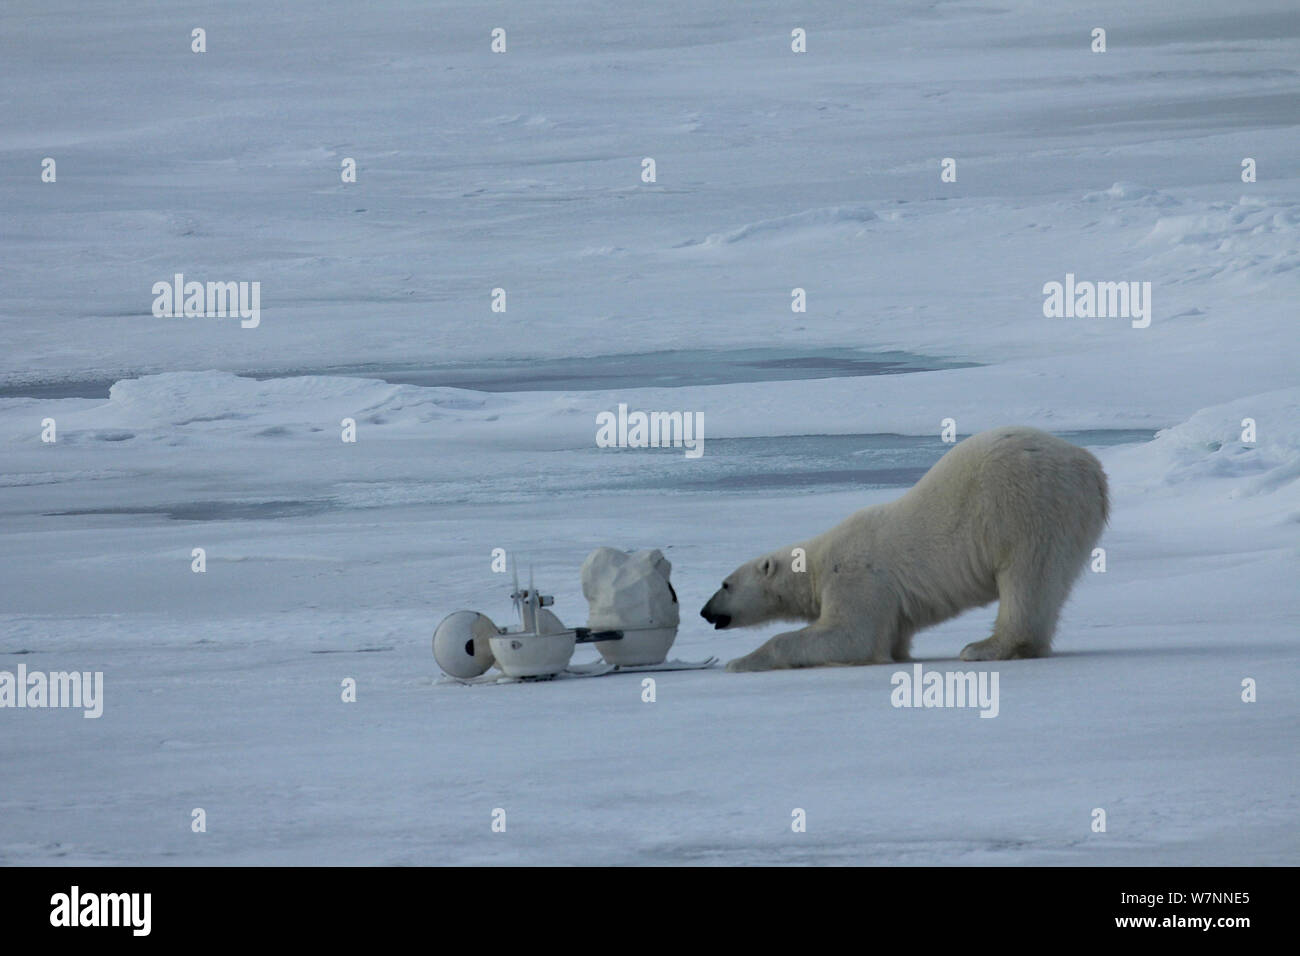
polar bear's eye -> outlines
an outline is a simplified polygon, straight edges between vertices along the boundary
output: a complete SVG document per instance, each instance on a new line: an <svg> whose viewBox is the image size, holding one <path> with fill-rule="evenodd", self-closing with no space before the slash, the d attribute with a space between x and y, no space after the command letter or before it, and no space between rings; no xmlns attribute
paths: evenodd
<svg viewBox="0 0 1300 956"><path fill-rule="evenodd" d="M722 584L722 589L725 590L729 589L729 585L725 580Z"/></svg>

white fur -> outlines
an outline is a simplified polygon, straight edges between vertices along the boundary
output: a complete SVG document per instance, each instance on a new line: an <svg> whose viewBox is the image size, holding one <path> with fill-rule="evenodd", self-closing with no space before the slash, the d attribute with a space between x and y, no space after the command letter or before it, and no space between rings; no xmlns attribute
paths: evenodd
<svg viewBox="0 0 1300 956"><path fill-rule="evenodd" d="M1107 481L1100 464L1091 453L1034 428L1006 427L977 434L954 446L914 487L896 501L860 510L824 534L750 561L733 572L700 613L724 627L751 626L775 620L807 621L809 626L773 637L754 652L727 664L730 671L746 671L839 664L863 664L907 660L913 633L973 607L1000 601L992 636L963 649L962 660L996 660L1047 655L1062 605L1103 529L1108 516ZM792 570L795 547L806 553L806 572Z"/></svg>

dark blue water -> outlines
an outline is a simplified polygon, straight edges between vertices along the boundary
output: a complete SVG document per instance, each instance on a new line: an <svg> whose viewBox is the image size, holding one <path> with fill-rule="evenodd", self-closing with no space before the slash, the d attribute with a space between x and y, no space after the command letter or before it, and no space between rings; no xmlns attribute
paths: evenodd
<svg viewBox="0 0 1300 956"><path fill-rule="evenodd" d="M976 364L898 351L867 351L855 349L744 348L725 350L680 350L556 359L483 361L470 363L335 366L322 368L240 372L255 379L324 375L377 379L393 384L452 387L491 392L520 391L576 391L743 383L747 382L902 374L972 366ZM113 377L17 385L0 385L0 397L60 398L107 398Z"/></svg>
<svg viewBox="0 0 1300 956"><path fill-rule="evenodd" d="M682 449L600 449L608 465L598 481L590 482L589 489L657 489L667 491L734 492L758 490L795 491L833 487L887 488L911 486L951 448L936 436L909 436L890 434L857 434L705 439L703 457L684 461ZM1058 437L1090 449L1152 440L1152 430L1116 430L1061 432Z"/></svg>
<svg viewBox="0 0 1300 956"><path fill-rule="evenodd" d="M705 454L699 459L685 459L681 449L568 449L534 453L526 469L498 468L471 481L406 478L368 482L361 494L352 485L334 486L328 480L313 483L311 498L250 498L246 488L238 498L210 498L46 511L49 516L100 515L154 516L181 521L221 521L291 519L384 506L391 491L404 501L428 506L532 500L581 500L595 494L686 494L809 493L823 490L908 489L952 447L933 436L851 435L705 439ZM1154 434L1151 430L1099 430L1059 433L1063 439L1094 449L1121 444L1150 441Z"/></svg>
<svg viewBox="0 0 1300 956"><path fill-rule="evenodd" d="M800 349L746 348L726 350L679 350L600 356L522 361L514 360L433 366L358 366L326 370L323 374L378 378L393 384L456 387L490 392L511 391L575 391L724 384L899 374L974 366L974 364L899 351L870 352L852 349Z"/></svg>

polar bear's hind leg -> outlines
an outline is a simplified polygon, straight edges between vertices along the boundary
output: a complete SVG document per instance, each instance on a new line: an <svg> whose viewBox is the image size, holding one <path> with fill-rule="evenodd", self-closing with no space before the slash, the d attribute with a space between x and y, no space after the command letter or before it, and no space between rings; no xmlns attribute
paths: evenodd
<svg viewBox="0 0 1300 956"><path fill-rule="evenodd" d="M1044 657L1049 654L1061 608L1082 567L1082 560L1064 556L1030 560L1018 566L999 572L996 577L999 605L992 636L984 640L967 645L961 652L961 659L969 661L1001 660ZM1074 566L1064 570L1053 564L1063 560Z"/></svg>

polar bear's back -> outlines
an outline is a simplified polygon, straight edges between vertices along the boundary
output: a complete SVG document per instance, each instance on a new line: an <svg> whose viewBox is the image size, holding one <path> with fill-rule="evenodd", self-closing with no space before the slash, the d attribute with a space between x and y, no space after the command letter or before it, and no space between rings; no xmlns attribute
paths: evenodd
<svg viewBox="0 0 1300 956"><path fill-rule="evenodd" d="M1088 451L1038 429L1016 426L997 428L977 434L955 445L898 503L913 512L921 508L950 531L963 527L976 531L976 539L989 548L988 558L994 566L1005 564L1011 550L1020 551L1030 542L1073 551L1093 545L1106 523L1109 509L1106 477L1099 461Z"/></svg>

